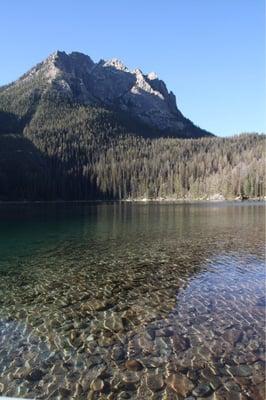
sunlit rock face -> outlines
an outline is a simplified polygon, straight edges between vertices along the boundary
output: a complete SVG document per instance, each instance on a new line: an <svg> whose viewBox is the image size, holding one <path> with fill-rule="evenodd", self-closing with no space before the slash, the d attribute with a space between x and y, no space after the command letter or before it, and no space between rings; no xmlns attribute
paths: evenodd
<svg viewBox="0 0 266 400"><path fill-rule="evenodd" d="M153 72L146 75L138 68L132 71L116 58L107 61L101 60L96 63L88 56L78 52L67 53L58 51L51 55L45 60L34 67L15 82L7 86L5 90L11 93L13 87L23 87L24 92L32 94L33 90L38 93L53 90L72 101L87 105L100 106L124 112L134 119L138 120L153 128L166 131L179 133L193 124L183 116L177 107L174 94L168 91L165 83Z"/></svg>
<svg viewBox="0 0 266 400"><path fill-rule="evenodd" d="M68 55L63 52L56 52L49 57L42 65L46 75L51 82L52 78L59 80L62 90L71 88L74 97L78 95L80 101L90 104L101 104L105 106L118 108L131 114L146 123L159 129L182 130L185 125L182 114L177 109L175 97L172 92L169 93L164 82L158 79L157 75L153 73L146 75L138 68L131 71L119 60L114 58L107 61L101 60L96 64L87 56L83 54L75 52Z"/></svg>

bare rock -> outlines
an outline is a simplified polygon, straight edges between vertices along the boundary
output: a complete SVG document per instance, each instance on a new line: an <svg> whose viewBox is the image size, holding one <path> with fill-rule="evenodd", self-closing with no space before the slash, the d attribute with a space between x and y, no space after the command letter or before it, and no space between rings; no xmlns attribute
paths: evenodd
<svg viewBox="0 0 266 400"><path fill-rule="evenodd" d="M40 85L46 91L57 91L58 95L84 105L107 107L116 111L121 111L137 121L143 123L151 128L169 133L185 134L189 129L201 131L184 117L177 107L175 95L167 89L165 82L159 79L155 73L144 74L139 68L131 71L119 60L115 58L108 61L102 60L96 63L87 55L77 52L68 53L57 51L26 73L12 85L12 90L17 88L31 96ZM9 85L6 90L11 90Z"/></svg>

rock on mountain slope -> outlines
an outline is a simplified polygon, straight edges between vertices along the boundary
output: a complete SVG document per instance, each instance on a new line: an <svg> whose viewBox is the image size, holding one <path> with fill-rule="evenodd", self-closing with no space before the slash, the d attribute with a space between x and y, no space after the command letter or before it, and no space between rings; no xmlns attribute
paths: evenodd
<svg viewBox="0 0 266 400"><path fill-rule="evenodd" d="M155 73L150 73L146 75L139 69L131 71L117 59L107 61L101 60L97 63L93 62L89 56L76 52L69 54L58 51L51 55L44 61L37 65L15 82L0 88L0 111L5 121L5 125L15 125L14 120L9 119L10 114L19 117L19 123L22 128L29 122L41 103L47 98L53 101L62 101L89 106L106 108L143 125L147 131L146 135L151 137L158 136L162 133L167 136L186 137L197 137L210 135L209 133L197 127L189 120L184 117L177 107L174 94L168 91L164 82L157 77Z"/></svg>

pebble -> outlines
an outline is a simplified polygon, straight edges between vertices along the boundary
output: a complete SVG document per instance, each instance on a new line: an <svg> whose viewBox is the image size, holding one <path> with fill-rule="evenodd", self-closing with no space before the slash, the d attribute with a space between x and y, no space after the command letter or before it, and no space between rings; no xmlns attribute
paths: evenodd
<svg viewBox="0 0 266 400"><path fill-rule="evenodd" d="M115 315L108 317L104 322L104 328L105 328L113 332L117 332L122 331L124 330L124 326L122 320L119 316Z"/></svg>
<svg viewBox="0 0 266 400"><path fill-rule="evenodd" d="M236 329L227 329L223 335L223 338L224 340L229 342L230 344L234 345L238 342L239 342L243 335L241 331Z"/></svg>
<svg viewBox="0 0 266 400"><path fill-rule="evenodd" d="M231 366L229 369L230 373L234 376L245 377L250 376L252 373L252 368L250 366L246 365L241 365L239 366Z"/></svg>
<svg viewBox="0 0 266 400"><path fill-rule="evenodd" d="M156 332L156 336L169 337L173 336L174 335L174 331L173 330L169 328L164 328L166 329L158 329Z"/></svg>
<svg viewBox="0 0 266 400"><path fill-rule="evenodd" d="M129 370L136 371L140 371L143 367L143 366L139 361L132 359L131 360L127 360L125 364L126 368Z"/></svg>
<svg viewBox="0 0 266 400"><path fill-rule="evenodd" d="M98 378L94 379L91 383L90 388L94 391L99 392L103 390L104 386L104 381L102 379Z"/></svg>
<svg viewBox="0 0 266 400"><path fill-rule="evenodd" d="M173 337L172 335L173 347L176 352L184 351L187 350L190 346L190 344L189 339L178 335L174 335Z"/></svg>
<svg viewBox="0 0 266 400"><path fill-rule="evenodd" d="M98 342L99 346L104 347L109 347L113 345L115 343L116 339L113 337L107 337L101 336L103 337L98 338Z"/></svg>
<svg viewBox="0 0 266 400"><path fill-rule="evenodd" d="M259 384L252 388L251 392L252 396L251 398L255 400L265 400L266 395L265 390L265 382L263 382Z"/></svg>
<svg viewBox="0 0 266 400"><path fill-rule="evenodd" d="M179 394L184 397L188 395L192 390L194 388L194 384L184 375L178 374L171 374L167 377L166 382L167 386L174 390L177 394Z"/></svg>
<svg viewBox="0 0 266 400"><path fill-rule="evenodd" d="M122 376L122 381L119 382L118 387L125 390L126 391L134 391L137 389L136 384L138 384L140 380L140 377L135 373L137 372L130 371L126 371Z"/></svg>
<svg viewBox="0 0 266 400"><path fill-rule="evenodd" d="M146 368L153 369L157 368L162 367L167 363L168 359L165 357L151 357L144 359L143 357L142 361Z"/></svg>
<svg viewBox="0 0 266 400"><path fill-rule="evenodd" d="M229 392L234 391L239 392L241 389L239 385L235 382L233 380L229 380L224 383L224 386Z"/></svg>
<svg viewBox="0 0 266 400"><path fill-rule="evenodd" d="M33 369L26 377L26 378L29 382L33 382L40 381L45 374L42 370L38 369Z"/></svg>
<svg viewBox="0 0 266 400"><path fill-rule="evenodd" d="M124 383L129 384L134 384L139 382L140 381L140 377L139 376L136 372L137 371L127 371L122 375L122 379Z"/></svg>
<svg viewBox="0 0 266 400"><path fill-rule="evenodd" d="M88 303L88 308L89 308L94 311L103 311L109 308L110 306L108 302L101 301L97 300L93 300Z"/></svg>
<svg viewBox="0 0 266 400"><path fill-rule="evenodd" d="M131 398L131 393L125 391L121 391L123 392L120 392L117 398L117 400L126 400Z"/></svg>
<svg viewBox="0 0 266 400"><path fill-rule="evenodd" d="M77 396L75 397L80 398L83 391L83 389L80 383L77 383L75 387L74 397Z"/></svg>
<svg viewBox="0 0 266 400"><path fill-rule="evenodd" d="M111 353L111 358L116 361L120 361L124 359L125 357L125 352L121 346L114 346Z"/></svg>
<svg viewBox="0 0 266 400"><path fill-rule="evenodd" d="M65 388L59 388L59 393L62 399L64 399L70 397L71 393L71 391L69 389Z"/></svg>
<svg viewBox="0 0 266 400"><path fill-rule="evenodd" d="M266 297L263 297L259 298L259 299L256 304L257 306L262 307L266 307Z"/></svg>
<svg viewBox="0 0 266 400"><path fill-rule="evenodd" d="M239 392L229 391L224 388L226 387L221 387L215 392L214 396L214 400L244 400L248 399L243 395L243 397ZM258 400L260 399L254 398L254 399Z"/></svg>
<svg viewBox="0 0 266 400"><path fill-rule="evenodd" d="M146 381L148 388L154 392L160 391L164 386L165 385L164 380L162 374L147 374L146 377Z"/></svg>
<svg viewBox="0 0 266 400"><path fill-rule="evenodd" d="M210 386L210 385L202 383L197 386L196 387L192 392L194 396L199 397L204 397L209 395L210 393L211 395L212 390Z"/></svg>
<svg viewBox="0 0 266 400"><path fill-rule="evenodd" d="M221 380L218 376L214 376L210 378L209 383L209 384L213 390L214 390L218 389L221 385L222 384Z"/></svg>

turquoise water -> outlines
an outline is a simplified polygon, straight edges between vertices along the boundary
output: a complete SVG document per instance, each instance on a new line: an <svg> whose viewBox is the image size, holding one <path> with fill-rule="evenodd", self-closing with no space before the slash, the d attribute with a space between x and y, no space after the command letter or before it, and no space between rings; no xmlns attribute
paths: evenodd
<svg viewBox="0 0 266 400"><path fill-rule="evenodd" d="M263 203L248 203L140 204L49 204L0 205L0 394L32 398L121 399L183 399L188 398L235 399L263 399L264 363L265 284L264 260L265 210Z"/></svg>

